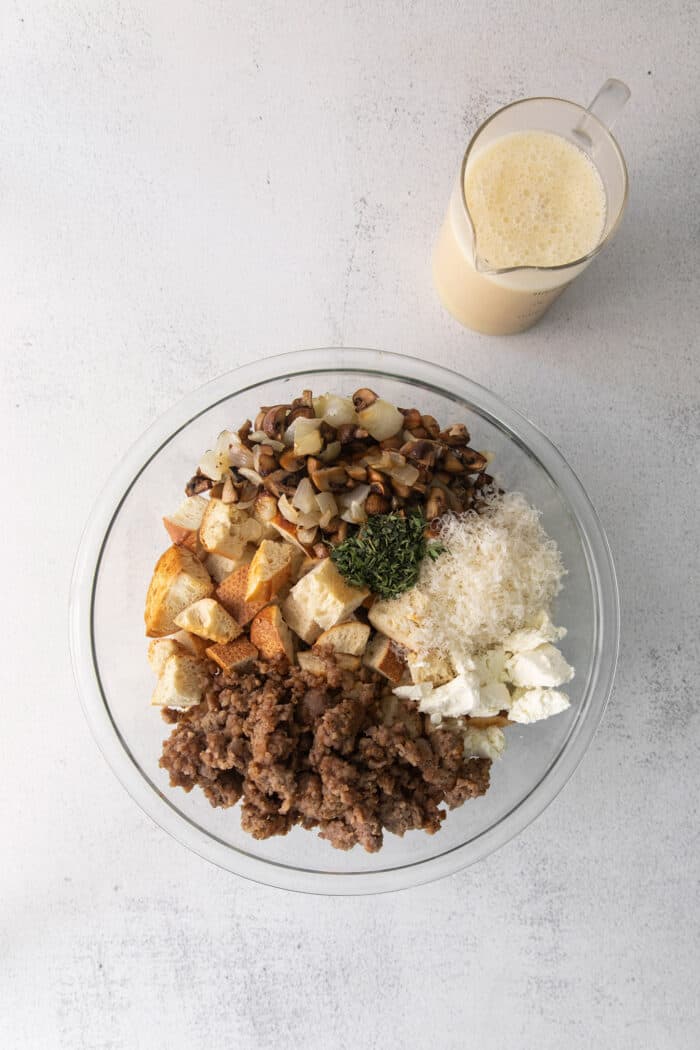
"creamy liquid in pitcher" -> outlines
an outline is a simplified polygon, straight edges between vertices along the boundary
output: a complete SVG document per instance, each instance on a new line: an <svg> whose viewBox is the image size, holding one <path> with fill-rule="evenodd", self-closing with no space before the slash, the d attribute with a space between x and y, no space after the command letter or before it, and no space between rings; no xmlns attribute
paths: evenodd
<svg viewBox="0 0 700 1050"><path fill-rule="evenodd" d="M562 137L548 132L528 131L504 135L478 153L467 166L464 191L476 233L479 256L492 268L565 265L588 254L599 243L604 229L606 213L605 189L598 171L582 151ZM436 287L447 308L465 325L487 333L502 334L524 330L536 321L578 271L492 275L477 272L473 264L468 230L460 194L455 192L435 251L434 268Z"/></svg>

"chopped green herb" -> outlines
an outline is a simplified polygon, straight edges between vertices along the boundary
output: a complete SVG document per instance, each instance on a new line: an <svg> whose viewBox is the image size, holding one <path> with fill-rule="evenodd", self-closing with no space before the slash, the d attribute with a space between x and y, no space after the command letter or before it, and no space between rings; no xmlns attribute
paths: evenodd
<svg viewBox="0 0 700 1050"><path fill-rule="evenodd" d="M382 598L393 598L414 586L417 581L421 562L427 553L434 560L445 550L443 544L427 542L424 533L426 524L420 512L414 512L404 517L398 514L380 514L371 516L358 532L331 550L331 558L339 572L353 586L366 587Z"/></svg>

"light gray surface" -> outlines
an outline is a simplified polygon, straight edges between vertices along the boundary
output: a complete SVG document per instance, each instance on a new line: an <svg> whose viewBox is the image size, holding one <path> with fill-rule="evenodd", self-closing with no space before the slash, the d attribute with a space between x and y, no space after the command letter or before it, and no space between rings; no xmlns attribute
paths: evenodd
<svg viewBox="0 0 700 1050"><path fill-rule="evenodd" d="M402 1048L689 1048L697 1045L698 879L697 523L698 323L697 5L681 3L345 3L289 5L247 2L10 3L0 9L1 186L0 319L5 510L0 821L0 1046L11 1048L209 1047L398 1050ZM311 899L258 888L208 866L153 827L123 792L92 743L77 703L66 645L66 594L78 535L106 471L156 414L194 385L236 364L271 352L332 343L376 346L439 359L494 389L542 427L566 455L598 506L617 559L623 608L623 639L617 687L602 728L573 782L533 827L490 859L450 880L403 894L374 899ZM462 331L441 309L430 284L429 253L466 138L494 107L519 96L549 92L585 102L608 74L628 80L634 96L618 127L633 191L620 237L529 335L492 340Z"/></svg>

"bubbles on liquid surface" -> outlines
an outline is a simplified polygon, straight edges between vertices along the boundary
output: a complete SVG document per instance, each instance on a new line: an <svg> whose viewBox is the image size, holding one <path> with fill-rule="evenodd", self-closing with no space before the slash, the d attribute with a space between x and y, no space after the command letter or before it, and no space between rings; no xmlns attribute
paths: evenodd
<svg viewBox="0 0 700 1050"><path fill-rule="evenodd" d="M582 151L562 137L548 132L533 131L510 134L497 140L478 154L468 168L465 180L465 195L477 236L478 253L494 267L529 265L542 266L564 265L586 255L599 243L604 229L606 206L604 186L597 169Z"/></svg>

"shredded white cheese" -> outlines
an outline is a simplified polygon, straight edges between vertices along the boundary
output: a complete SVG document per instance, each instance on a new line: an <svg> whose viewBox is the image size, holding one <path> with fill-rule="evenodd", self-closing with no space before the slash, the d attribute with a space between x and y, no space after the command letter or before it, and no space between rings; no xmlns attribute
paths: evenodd
<svg viewBox="0 0 700 1050"><path fill-rule="evenodd" d="M547 536L539 521L539 514L519 492L493 496L485 511L480 514L448 515L441 520L440 537L447 550L435 560L424 559L416 588L426 615L415 629L420 644L411 647L430 649L437 645L452 656L468 656L477 650L503 641L506 636L532 623L560 590L564 569L556 543Z"/></svg>

